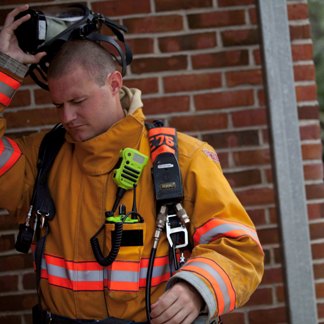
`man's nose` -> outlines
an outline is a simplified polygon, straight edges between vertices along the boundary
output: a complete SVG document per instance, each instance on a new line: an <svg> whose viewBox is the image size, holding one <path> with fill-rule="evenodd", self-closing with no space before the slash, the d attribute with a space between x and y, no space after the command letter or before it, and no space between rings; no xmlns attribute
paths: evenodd
<svg viewBox="0 0 324 324"><path fill-rule="evenodd" d="M61 114L60 115L61 121L63 124L67 124L71 122L76 119L76 113L72 106L67 103L63 105Z"/></svg>

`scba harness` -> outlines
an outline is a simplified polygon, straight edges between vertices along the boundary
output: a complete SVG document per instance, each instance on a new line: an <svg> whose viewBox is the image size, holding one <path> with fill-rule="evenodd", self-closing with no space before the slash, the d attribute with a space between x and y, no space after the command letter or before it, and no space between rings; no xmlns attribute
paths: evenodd
<svg viewBox="0 0 324 324"><path fill-rule="evenodd" d="M146 297L146 309L148 321L151 307L150 294L154 260L161 233L165 231L169 243L170 257L170 269L178 270L184 262L184 249L189 248L188 232L186 227L189 223L189 219L181 204L183 199L183 191L181 175L177 158L177 134L174 128L164 127L160 121L152 124L146 124L151 151L152 167L152 175L157 209L156 230L154 236L154 242L151 252L147 274ZM115 203L111 211L106 212L105 222L95 235L90 240L95 258L100 265L105 266L112 264L118 254L120 245L135 244L127 242L127 235L123 235L123 224L141 223L143 219L137 211L136 204L136 186L141 173L147 162L148 157L131 148L126 148L121 151L119 162L114 172L114 181L118 186ZM36 241L35 258L37 290L38 290L41 277L41 263L45 247L46 239L50 232L50 223L55 215L55 206L48 187L48 179L50 170L59 151L65 140L65 129L60 123L45 135L40 146L37 167L37 174L30 206L25 223L20 225L16 245L16 250L27 254L34 239ZM104 256L101 250L97 236L107 224L114 226L112 232L112 247L108 256ZM130 189L134 190L133 208L131 212L127 213L120 204L117 217L114 214L125 191ZM137 240L138 244L143 244L143 234L138 229L131 233L133 238ZM46 234L41 235L41 231Z"/></svg>

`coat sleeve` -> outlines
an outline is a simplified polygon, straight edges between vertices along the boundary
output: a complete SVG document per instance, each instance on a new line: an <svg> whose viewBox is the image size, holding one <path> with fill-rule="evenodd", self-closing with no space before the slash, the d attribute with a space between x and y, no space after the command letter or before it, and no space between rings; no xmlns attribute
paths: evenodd
<svg viewBox="0 0 324 324"><path fill-rule="evenodd" d="M6 129L6 121L4 115L5 108L9 106L16 92L19 88L27 71L28 67L18 62L4 54L0 52L0 208L6 209L11 213L17 215L19 223L25 220L25 212L30 198L35 176L35 167L37 156L37 147L40 141L35 141L35 138L29 137L19 139L15 139L5 135ZM28 154L28 160L26 157Z"/></svg>
<svg viewBox="0 0 324 324"><path fill-rule="evenodd" d="M190 257L180 270L169 280L168 287L172 285L179 280L184 280L193 285L205 301L210 319L231 311L245 304L261 281L264 268L263 260L264 256L254 225L223 175L215 150L204 142L193 154L181 157L188 161L183 165L188 165L183 172L183 179L185 196L184 201L184 206L190 218L191 224L191 233L193 240L193 249Z"/></svg>

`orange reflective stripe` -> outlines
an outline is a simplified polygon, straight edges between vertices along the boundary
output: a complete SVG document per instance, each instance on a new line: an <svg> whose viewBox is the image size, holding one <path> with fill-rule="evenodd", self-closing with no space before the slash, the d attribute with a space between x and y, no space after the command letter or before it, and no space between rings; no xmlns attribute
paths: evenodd
<svg viewBox="0 0 324 324"><path fill-rule="evenodd" d="M218 314L220 315L226 312L232 311L235 307L236 295L230 280L225 271L215 262L209 259L205 258L195 258L189 260L183 267L180 271L192 271L201 276L210 283L210 285L213 290L217 300L218 308Z"/></svg>
<svg viewBox="0 0 324 324"><path fill-rule="evenodd" d="M2 72L0 72L0 82L2 82L14 89L18 89L20 85L20 82L16 80L8 75Z"/></svg>
<svg viewBox="0 0 324 324"><path fill-rule="evenodd" d="M10 103L15 92L19 87L20 86L20 82L9 76L4 73L0 72L0 103L6 106L8 106Z"/></svg>
<svg viewBox="0 0 324 324"><path fill-rule="evenodd" d="M145 287L148 263L148 259L142 259L138 261L116 261L108 267L103 267L94 261L89 261L77 262L65 260L62 258L45 254L42 261L41 278L47 280L49 284L76 291L85 290L89 291L102 290L106 287L110 290L121 291L137 291L141 288ZM169 267L168 256L157 257L154 265L152 277L152 285L154 286L166 281L170 278L170 271Z"/></svg>
<svg viewBox="0 0 324 324"><path fill-rule="evenodd" d="M252 227L247 226L240 223L216 218L213 218L203 225L196 230L193 236L194 243L195 245L200 244L205 244L215 240L219 237L223 236L237 239L243 236L248 236L252 238L259 246L262 249L256 230Z"/></svg>
<svg viewBox="0 0 324 324"><path fill-rule="evenodd" d="M20 149L16 143L16 142L11 139L7 137L2 137L4 138L0 138L0 176L10 169L18 160L21 155L21 153Z"/></svg>
<svg viewBox="0 0 324 324"><path fill-rule="evenodd" d="M0 103L4 105L4 106L8 106L10 103L12 99L4 94L2 93L0 93Z"/></svg>

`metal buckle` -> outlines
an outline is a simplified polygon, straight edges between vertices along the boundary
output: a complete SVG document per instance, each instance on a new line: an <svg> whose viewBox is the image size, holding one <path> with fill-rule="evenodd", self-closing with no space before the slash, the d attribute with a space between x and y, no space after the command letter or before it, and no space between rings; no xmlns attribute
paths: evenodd
<svg viewBox="0 0 324 324"><path fill-rule="evenodd" d="M49 215L49 213L44 213L39 210L37 210L37 212L36 212L38 217L40 218L40 228L43 228L45 224L46 220L46 219Z"/></svg>
<svg viewBox="0 0 324 324"><path fill-rule="evenodd" d="M178 224L180 225L175 227L171 225L171 222L172 218L176 217L178 221L178 216L174 214L170 214L172 215L167 215L166 228L166 235L169 243L171 247L178 248L182 248L188 245L188 233L187 228L182 224ZM177 234L178 235L182 235L181 239L182 237L181 243L177 244L174 247L174 243L172 237L173 236Z"/></svg>

